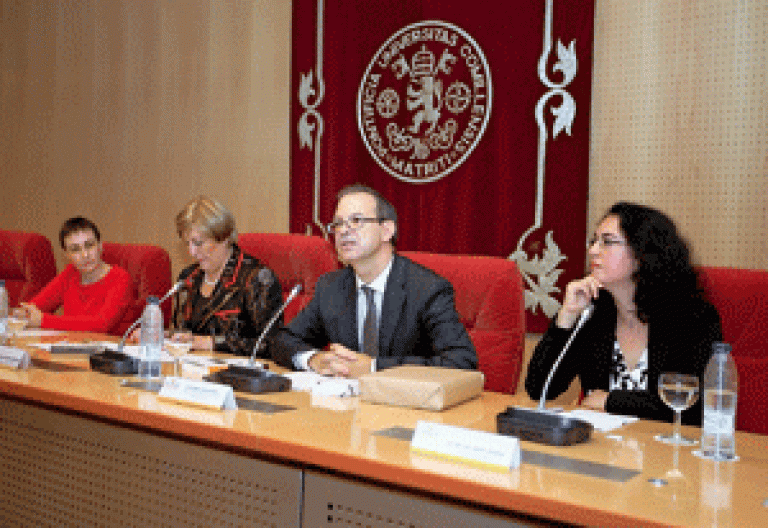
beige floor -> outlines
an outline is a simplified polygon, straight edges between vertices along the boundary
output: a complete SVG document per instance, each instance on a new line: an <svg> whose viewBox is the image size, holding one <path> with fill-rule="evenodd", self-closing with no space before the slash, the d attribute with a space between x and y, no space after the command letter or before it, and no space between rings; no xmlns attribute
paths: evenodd
<svg viewBox="0 0 768 528"><path fill-rule="evenodd" d="M525 342L525 351L523 361L523 366L518 384L517 393L527 398L524 386L525 376L527 372L527 367L533 351L542 334L527 334ZM576 402L580 391L580 385L578 379L575 379L567 391L553 401L560 405L568 405Z"/></svg>

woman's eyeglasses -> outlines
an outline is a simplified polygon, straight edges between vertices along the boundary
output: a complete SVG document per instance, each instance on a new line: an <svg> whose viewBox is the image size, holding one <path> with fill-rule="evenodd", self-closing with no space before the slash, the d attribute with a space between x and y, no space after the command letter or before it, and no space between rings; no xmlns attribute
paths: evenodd
<svg viewBox="0 0 768 528"><path fill-rule="evenodd" d="M609 238L604 235L601 237L594 236L587 242L587 249L591 249L597 243L597 249L600 250L607 249L614 246L623 246L628 245L626 241L618 239Z"/></svg>

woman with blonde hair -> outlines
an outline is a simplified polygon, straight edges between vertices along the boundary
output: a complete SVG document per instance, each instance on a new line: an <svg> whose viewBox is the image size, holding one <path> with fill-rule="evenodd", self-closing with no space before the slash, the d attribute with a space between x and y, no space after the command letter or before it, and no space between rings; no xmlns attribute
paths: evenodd
<svg viewBox="0 0 768 528"><path fill-rule="evenodd" d="M201 195L186 204L176 217L176 228L179 236L186 244L189 254L197 262L181 271L179 278L185 285L179 293L173 315L174 325L183 332L174 336L175 340L190 341L195 349L224 351L250 357L257 339L281 303L282 297L280 284L274 272L257 259L242 252L236 243L237 235L234 218L219 202ZM278 329L283 321L277 321L270 332Z"/></svg>

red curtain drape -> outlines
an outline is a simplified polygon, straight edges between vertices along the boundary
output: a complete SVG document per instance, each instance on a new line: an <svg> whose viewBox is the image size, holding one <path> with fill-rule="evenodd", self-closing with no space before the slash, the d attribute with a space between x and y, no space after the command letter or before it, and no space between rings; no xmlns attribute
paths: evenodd
<svg viewBox="0 0 768 528"><path fill-rule="evenodd" d="M394 203L400 218L399 249L515 257L525 276L529 303L528 331L543 331L555 299L561 299L564 283L584 274L594 0L551 0L512 2L441 0L388 1L338 0L294 0L292 59L292 147L290 205L290 231L321 233L313 221L326 222L332 218L336 192L347 184L361 182L379 190ZM432 182L410 183L386 171L386 155L377 160L370 136L364 135L366 117L358 104L360 87L370 86L369 122L378 126L382 141L392 147L386 154L415 164L421 160L418 149L396 152L396 137L386 137L387 123L434 155L452 150L424 147L440 131L458 130L451 140L455 151L462 136L478 138L469 154L448 173ZM485 104L483 119L470 124L475 103ZM490 106L481 98L484 88L489 92ZM423 133L431 126L434 133L429 141ZM536 123L537 103L544 125ZM544 81L538 67L543 55ZM484 56L487 71L477 65ZM417 34L412 30L432 28Z"/></svg>

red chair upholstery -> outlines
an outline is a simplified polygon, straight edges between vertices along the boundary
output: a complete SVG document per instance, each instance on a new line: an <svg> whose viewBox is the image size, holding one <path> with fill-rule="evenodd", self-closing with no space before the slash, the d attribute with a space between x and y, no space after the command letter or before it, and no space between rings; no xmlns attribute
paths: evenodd
<svg viewBox="0 0 768 528"><path fill-rule="evenodd" d="M279 278L284 300L296 283L302 285L302 291L284 311L284 320L287 324L309 301L313 295L317 279L326 272L336 270L340 267L332 244L321 237L298 234L264 233L245 233L238 236L238 244L244 252L258 259L273 270Z"/></svg>
<svg viewBox="0 0 768 528"><path fill-rule="evenodd" d="M703 267L698 269L701 284L708 299L717 309L721 319L724 341L732 345L732 354L736 363L739 376L739 397L737 407L737 429L768 435L768 271L730 268Z"/></svg>
<svg viewBox="0 0 768 528"><path fill-rule="evenodd" d="M434 271L451 282L455 291L456 309L472 340L478 354L479 368L485 375L485 390L514 394L517 388L524 353L525 323L524 292L521 277L514 262L500 257L447 255L404 251L400 254Z"/></svg>
<svg viewBox="0 0 768 528"><path fill-rule="evenodd" d="M737 368L739 385L737 407L737 429L754 433L768 435L768 358L760 358L734 355L734 359Z"/></svg>
<svg viewBox="0 0 768 528"><path fill-rule="evenodd" d="M123 334L133 322L140 317L146 302L147 297L152 295L161 297L172 287L171 264L170 257L167 251L159 246L135 244L128 244L104 242L102 257L105 262L121 267L127 271L134 281L134 301L127 311L115 333ZM168 299L161 307L164 314L164 323L167 327L170 321L172 299Z"/></svg>
<svg viewBox="0 0 768 528"><path fill-rule="evenodd" d="M5 279L6 285L9 295L9 306L14 307L20 303L28 301L36 294L56 275L56 264L51 243L49 239L39 233L0 230L0 279Z"/></svg>

